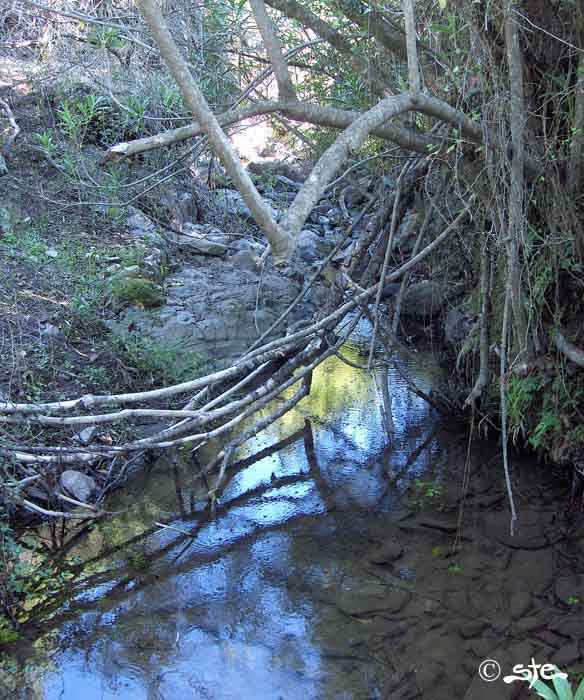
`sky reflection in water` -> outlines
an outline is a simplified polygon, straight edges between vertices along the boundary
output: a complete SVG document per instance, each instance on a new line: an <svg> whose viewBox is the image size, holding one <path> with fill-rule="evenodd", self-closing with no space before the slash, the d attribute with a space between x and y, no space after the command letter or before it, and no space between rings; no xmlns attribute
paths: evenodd
<svg viewBox="0 0 584 700"><path fill-rule="evenodd" d="M114 497L111 509L130 506L128 512L112 522L98 525L91 537L74 552L84 558L98 557L100 551L149 529L160 519L197 536L192 540L169 528L158 532L95 563L93 571L111 569L121 576L82 592L70 604L70 618L60 626L60 648L52 668L37 685L38 697L47 700L175 700L212 698L216 700L350 698L335 664L323 656L319 640L328 612L300 583L315 579L324 585L342 574L343 564L327 554L326 547L318 557L302 545L312 537L336 539L344 536L329 512L352 514L373 509L391 509L408 479L419 476L445 456L432 434L434 423L429 407L390 369L389 380L395 426L391 447L387 444L377 391L369 373L350 368L334 356L315 373L311 394L298 407L245 445L237 457L252 463L233 474L221 496L216 520L198 522L203 502L201 486L192 468L181 470L179 482L171 477L169 465L161 463L146 483ZM397 359L422 389L429 390L430 376L422 356L416 365ZM253 463L252 455L296 433L298 438ZM356 363L366 362L365 351L348 344L342 353Z"/></svg>

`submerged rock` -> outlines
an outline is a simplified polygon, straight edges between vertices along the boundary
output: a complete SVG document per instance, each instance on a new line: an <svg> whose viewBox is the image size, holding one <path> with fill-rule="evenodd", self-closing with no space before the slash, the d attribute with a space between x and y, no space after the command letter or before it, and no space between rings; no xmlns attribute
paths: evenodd
<svg viewBox="0 0 584 700"><path fill-rule="evenodd" d="M397 541L391 540L382 544L369 558L372 563L382 565L392 563L401 557L403 553L403 548Z"/></svg>

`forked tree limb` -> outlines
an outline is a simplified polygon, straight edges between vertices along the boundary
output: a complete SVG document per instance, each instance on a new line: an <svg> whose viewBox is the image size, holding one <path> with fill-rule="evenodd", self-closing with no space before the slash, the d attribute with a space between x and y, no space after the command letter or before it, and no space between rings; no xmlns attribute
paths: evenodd
<svg viewBox="0 0 584 700"><path fill-rule="evenodd" d="M293 240L291 235L282 229L274 219L270 210L262 198L229 141L194 80L185 61L181 56L155 0L139 0L139 5L151 30L153 37L179 88L186 103L200 124L211 145L238 189L257 223L266 235L276 258L287 258L293 250Z"/></svg>
<svg viewBox="0 0 584 700"><path fill-rule="evenodd" d="M392 118L407 111L412 108L412 97L410 93L404 93L400 95L388 97L382 100L354 121L336 140L325 152L315 165L281 221L281 226L289 235L296 236L312 210L324 192L340 166L350 154L360 148L373 130Z"/></svg>

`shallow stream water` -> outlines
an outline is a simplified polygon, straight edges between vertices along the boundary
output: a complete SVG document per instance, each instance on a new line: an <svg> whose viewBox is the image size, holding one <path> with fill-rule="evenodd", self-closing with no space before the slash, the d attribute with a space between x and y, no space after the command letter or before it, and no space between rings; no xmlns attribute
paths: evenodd
<svg viewBox="0 0 584 700"><path fill-rule="evenodd" d="M378 392L370 376L333 357L316 371L311 394L294 410L245 445L236 456L212 518L207 503L208 484L197 467L213 456L214 445L192 457L168 456L108 500L106 508L123 512L69 543L69 552L85 562L82 575L72 583L70 594L39 627L35 645L21 648L22 659L37 669L26 691L28 700L276 700L442 698L510 698L526 692L524 684L486 683L476 674L483 659L494 658L508 674L514 663L555 662L577 677L584 655L584 529L561 512L567 497L550 474L529 460L512 464L520 520L517 534L511 539L501 463L496 446L482 443L447 425L400 378L404 371L427 392L437 371L429 354L394 358L401 371L388 373L395 432L386 434ZM354 362L365 362L367 348L356 340L342 350Z"/></svg>

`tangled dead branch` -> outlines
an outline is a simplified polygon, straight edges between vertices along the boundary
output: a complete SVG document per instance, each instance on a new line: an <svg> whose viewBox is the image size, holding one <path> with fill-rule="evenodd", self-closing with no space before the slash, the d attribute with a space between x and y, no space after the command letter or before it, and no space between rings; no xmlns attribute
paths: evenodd
<svg viewBox="0 0 584 700"><path fill-rule="evenodd" d="M225 469L234 450L295 406L310 390L312 372L327 358L337 353L357 323L361 314L380 289L379 281L364 289L349 278L349 284L333 288L330 305L317 319L292 333L273 338L273 332L282 318L270 330L271 336L260 338L241 359L229 367L186 382L149 391L115 394L87 395L67 400L39 403L15 403L7 400L0 403L0 422L8 426L47 427L54 431L57 444L38 445L7 443L0 444L0 455L12 462L17 486L12 491L12 502L36 513L56 517L61 512L35 505L23 492L29 481L34 482L39 469L59 471L66 465L95 465L111 458L181 446L196 449L212 438L221 438L226 445L213 462L205 468L207 472L223 463ZM143 420L169 421L169 425L149 436L115 444L90 445L81 449L66 432L79 426L125 424ZM385 283L398 280L439 246L470 212L465 208L447 228L419 253L393 271L388 271L385 259ZM294 394L242 432L232 432L242 423L270 406L275 398L295 385L299 387ZM189 395L182 409L171 408L167 403ZM85 508L82 518L101 517L104 512ZM361 256L367 259L367 247L355 246ZM373 197L363 211L362 216L376 203ZM323 273L325 265L321 264L312 282ZM108 412L94 412L95 407L108 407ZM55 493L57 500L75 505ZM379 279L380 267L372 278ZM367 266L367 274L374 272Z"/></svg>

